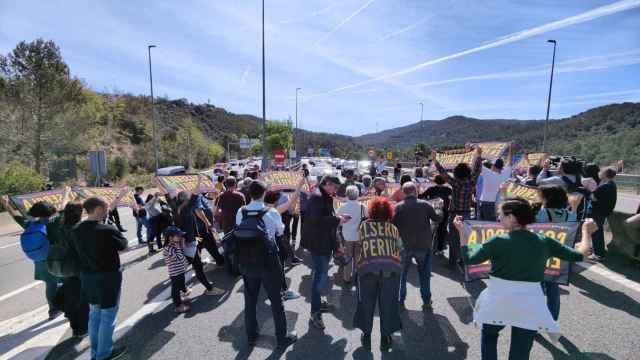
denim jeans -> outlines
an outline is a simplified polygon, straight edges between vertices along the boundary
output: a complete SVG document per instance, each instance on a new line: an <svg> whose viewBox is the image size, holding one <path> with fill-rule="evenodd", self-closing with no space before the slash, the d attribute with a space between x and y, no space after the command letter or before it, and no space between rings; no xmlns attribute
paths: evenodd
<svg viewBox="0 0 640 360"><path fill-rule="evenodd" d="M137 229L137 234L138 242L140 243L144 242L142 234L142 227L144 226L147 230L148 232L149 227L150 227L148 219L145 217L136 217Z"/></svg>
<svg viewBox="0 0 640 360"><path fill-rule="evenodd" d="M89 317L89 333L91 345L91 359L102 360L107 358L111 355L113 348L113 341L112 337L115 329L117 313L120 305L104 309L94 304L90 304Z"/></svg>
<svg viewBox="0 0 640 360"><path fill-rule="evenodd" d="M312 278L311 301L311 313L314 314L320 311L321 303L321 292L327 285L330 256L322 255L312 255Z"/></svg>
<svg viewBox="0 0 640 360"><path fill-rule="evenodd" d="M602 216L597 215L593 215L594 222L598 225L598 230L592 234L592 242L594 254L603 258L606 254L605 242L604 235L604 225L607 218Z"/></svg>
<svg viewBox="0 0 640 360"><path fill-rule="evenodd" d="M402 254L402 262L403 270L400 285L400 302L404 303L407 293L407 288L406 290L408 272L412 264L412 259L415 258L417 263L417 267L420 283L420 291L423 304L429 304L431 300L430 280L431 274L431 251L415 251L405 250Z"/></svg>
<svg viewBox="0 0 640 360"><path fill-rule="evenodd" d="M532 347L533 341L537 331L533 330L524 329L516 327L512 327L511 341L509 355L509 360L525 360L529 359L529 355ZM497 345L499 333L505 326L497 325L483 324L481 339L481 360L497 360Z"/></svg>
<svg viewBox="0 0 640 360"><path fill-rule="evenodd" d="M541 285L544 292L547 298L547 305L550 312L554 320L558 320L560 308L560 293L559 284L550 282L542 282Z"/></svg>

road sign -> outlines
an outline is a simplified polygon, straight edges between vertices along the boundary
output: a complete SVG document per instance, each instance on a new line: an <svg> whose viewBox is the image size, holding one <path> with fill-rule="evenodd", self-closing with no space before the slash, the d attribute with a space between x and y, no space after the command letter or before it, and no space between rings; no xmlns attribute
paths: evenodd
<svg viewBox="0 0 640 360"><path fill-rule="evenodd" d="M330 150L326 148L320 148L319 151L319 155L322 157L330 157L331 155Z"/></svg>
<svg viewBox="0 0 640 360"><path fill-rule="evenodd" d="M386 159L390 161L393 160L393 152L391 151L387 151L386 154Z"/></svg>
<svg viewBox="0 0 640 360"><path fill-rule="evenodd" d="M285 150L281 149L278 149L273 151L273 157L275 162L278 163L284 163L284 162L286 159L286 154Z"/></svg>
<svg viewBox="0 0 640 360"><path fill-rule="evenodd" d="M241 149L249 149L251 146L251 140L248 138L240 138L239 141L239 145Z"/></svg>
<svg viewBox="0 0 640 360"><path fill-rule="evenodd" d="M297 154L296 150L290 150L289 154L289 158L292 159L293 159L297 158Z"/></svg>
<svg viewBox="0 0 640 360"><path fill-rule="evenodd" d="M89 159L91 175L99 177L106 175L107 170L106 163L106 152L103 150L96 151L89 151Z"/></svg>

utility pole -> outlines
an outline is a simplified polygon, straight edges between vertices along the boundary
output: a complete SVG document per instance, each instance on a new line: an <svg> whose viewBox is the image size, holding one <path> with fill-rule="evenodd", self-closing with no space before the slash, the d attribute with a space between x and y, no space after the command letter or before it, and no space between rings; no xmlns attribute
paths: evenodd
<svg viewBox="0 0 640 360"><path fill-rule="evenodd" d="M151 49L156 47L156 45L148 45L148 53L149 71L150 87L151 105L152 127L153 146L155 165L155 170L156 176L159 166L159 162L158 151L156 123L155 110L154 102L153 85L152 69L151 58Z"/></svg>
<svg viewBox="0 0 640 360"><path fill-rule="evenodd" d="M265 73L265 32L264 28L265 10L265 2L266 1L262 0L262 99L263 103L262 110L262 116L263 120L262 125L262 156L261 169L263 172L268 170L267 150L267 146L266 142L267 138L266 133L266 96Z"/></svg>
<svg viewBox="0 0 640 360"><path fill-rule="evenodd" d="M544 130L543 138L542 153L546 152L546 147L548 132L549 115L550 111L550 105L552 90L554 71L555 60L556 48L557 44L556 40L548 40L547 43L553 43L553 53L552 62L551 75L549 87L546 116Z"/></svg>
<svg viewBox="0 0 640 360"><path fill-rule="evenodd" d="M298 92L302 89L298 87L297 89L296 87L295 110L295 126L293 140L294 145L294 149L296 152L296 157L300 157L297 153L298 149L297 148L297 141L298 121Z"/></svg>

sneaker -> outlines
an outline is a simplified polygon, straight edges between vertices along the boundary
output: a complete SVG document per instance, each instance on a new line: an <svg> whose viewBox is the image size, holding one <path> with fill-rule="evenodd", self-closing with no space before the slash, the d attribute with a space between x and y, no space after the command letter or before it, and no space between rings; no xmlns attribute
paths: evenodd
<svg viewBox="0 0 640 360"><path fill-rule="evenodd" d="M291 261L291 266L295 266L303 263L303 260L295 256L294 256Z"/></svg>
<svg viewBox="0 0 640 360"><path fill-rule="evenodd" d="M210 289L205 291L205 294L211 296L218 296L222 295L226 292L225 290L214 287Z"/></svg>
<svg viewBox="0 0 640 360"><path fill-rule="evenodd" d="M189 286L188 288L187 286L186 291L185 291L181 293L181 297L184 299L188 299L190 296L192 292L192 290Z"/></svg>
<svg viewBox="0 0 640 360"><path fill-rule="evenodd" d="M320 308L320 312L329 312L332 310L333 306L332 304L328 303L328 302L323 300L321 303Z"/></svg>
<svg viewBox="0 0 640 360"><path fill-rule="evenodd" d="M381 338L380 349L382 352L386 352L390 350L392 348L393 344L392 337L390 336L382 336Z"/></svg>
<svg viewBox="0 0 640 360"><path fill-rule="evenodd" d="M121 347L115 348L115 346L111 354L107 359L108 360L116 360L124 358L124 354L125 356L127 352L127 348L123 346Z"/></svg>
<svg viewBox="0 0 640 360"><path fill-rule="evenodd" d="M296 332L286 335L284 339L278 341L277 347L281 350L285 349L297 341L298 338Z"/></svg>
<svg viewBox="0 0 640 360"><path fill-rule="evenodd" d="M289 291L284 292L283 297L282 295L283 301L292 300L299 298L300 298L300 294L297 293L297 292L289 290Z"/></svg>
<svg viewBox="0 0 640 360"><path fill-rule="evenodd" d="M368 350L371 350L371 334L363 333L361 335L361 341L362 347Z"/></svg>
<svg viewBox="0 0 640 360"><path fill-rule="evenodd" d="M311 319L310 317L310 322L312 326L318 329L323 330L325 329L325 325L322 319L322 315L319 311L318 313L312 314Z"/></svg>
<svg viewBox="0 0 640 360"><path fill-rule="evenodd" d="M62 312L58 310L50 310L48 314L49 316L49 321L53 320L62 314Z"/></svg>
<svg viewBox="0 0 640 360"><path fill-rule="evenodd" d="M89 334L88 333L85 329L84 331L73 331L72 334L72 338L76 339L80 339L85 337Z"/></svg>
<svg viewBox="0 0 640 360"><path fill-rule="evenodd" d="M422 305L422 311L425 312L432 312L433 310L433 303L434 302L430 301L429 302Z"/></svg>
<svg viewBox="0 0 640 360"><path fill-rule="evenodd" d="M190 309L188 305L183 304L177 307L176 306L175 312L179 314L188 312Z"/></svg>

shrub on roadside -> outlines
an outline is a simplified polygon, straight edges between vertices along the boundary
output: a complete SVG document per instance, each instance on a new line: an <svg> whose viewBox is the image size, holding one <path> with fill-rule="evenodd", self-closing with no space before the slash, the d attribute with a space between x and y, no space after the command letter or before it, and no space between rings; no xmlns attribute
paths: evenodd
<svg viewBox="0 0 640 360"><path fill-rule="evenodd" d="M41 175L33 170L32 168L18 162L14 162L0 170L0 194L5 195L9 195L22 194L39 191L44 186L46 179Z"/></svg>

